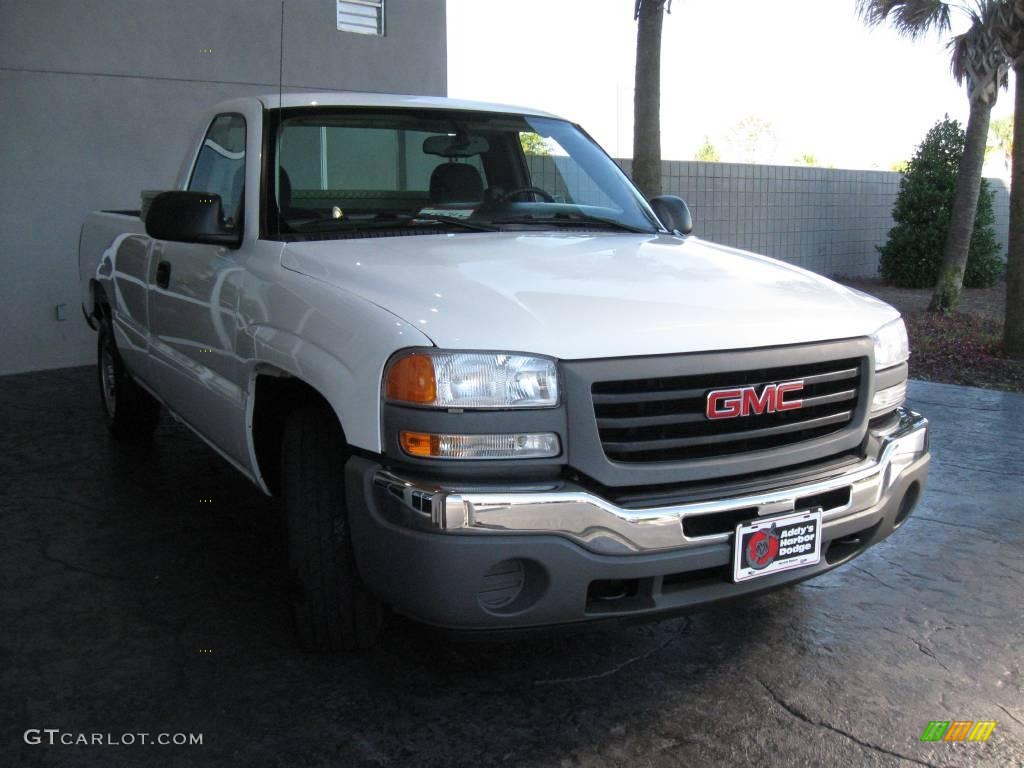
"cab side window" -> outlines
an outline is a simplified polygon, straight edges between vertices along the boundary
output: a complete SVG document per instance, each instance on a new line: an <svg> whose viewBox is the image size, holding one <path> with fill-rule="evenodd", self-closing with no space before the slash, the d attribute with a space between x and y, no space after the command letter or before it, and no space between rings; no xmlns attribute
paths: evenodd
<svg viewBox="0 0 1024 768"><path fill-rule="evenodd" d="M244 117L236 114L225 114L217 117L213 120L201 146L188 187L189 191L205 192L220 195L222 202L222 208L225 224L237 226L241 221L244 184L246 128Z"/></svg>

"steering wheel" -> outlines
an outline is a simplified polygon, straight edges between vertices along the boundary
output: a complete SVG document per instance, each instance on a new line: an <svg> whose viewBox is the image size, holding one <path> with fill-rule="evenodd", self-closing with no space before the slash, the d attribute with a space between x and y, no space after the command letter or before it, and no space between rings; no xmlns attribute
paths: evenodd
<svg viewBox="0 0 1024 768"><path fill-rule="evenodd" d="M555 198L545 190L535 186L521 186L505 192L497 197L494 201L496 203L501 203L506 201L519 194L533 194L542 197L546 202L555 203Z"/></svg>

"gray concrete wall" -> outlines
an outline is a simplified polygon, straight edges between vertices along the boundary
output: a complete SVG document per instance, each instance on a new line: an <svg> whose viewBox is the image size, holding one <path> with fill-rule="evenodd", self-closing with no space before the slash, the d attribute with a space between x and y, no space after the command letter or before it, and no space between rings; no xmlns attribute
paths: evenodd
<svg viewBox="0 0 1024 768"><path fill-rule="evenodd" d="M81 364L93 361L95 339L80 316L77 276L77 239L82 220L89 211L102 208L138 208L140 189L170 187L203 111L222 99L278 90L281 2L269 0L0 0L0 223L0 322L0 374ZM286 89L339 89L443 95L447 92L445 0L387 0L387 36L380 38L337 31L334 0L285 0L283 82ZM55 306L66 304L67 321L57 322Z"/></svg>
<svg viewBox="0 0 1024 768"><path fill-rule="evenodd" d="M995 217L994 230L1001 249L1001 254L1005 262L1007 256L1009 229L1009 181L1001 178L989 178L988 180L994 193L994 211Z"/></svg>
<svg viewBox="0 0 1024 768"><path fill-rule="evenodd" d="M891 172L717 163L664 161L663 166L663 193L681 195L692 209L697 236L720 243L762 253L826 275L877 276L879 256L876 247L884 244L892 224L891 211L899 188L900 174ZM999 179L988 179L995 193L995 232L1005 254L1008 234L1009 202L1007 183ZM628 174L631 161L619 161Z"/></svg>

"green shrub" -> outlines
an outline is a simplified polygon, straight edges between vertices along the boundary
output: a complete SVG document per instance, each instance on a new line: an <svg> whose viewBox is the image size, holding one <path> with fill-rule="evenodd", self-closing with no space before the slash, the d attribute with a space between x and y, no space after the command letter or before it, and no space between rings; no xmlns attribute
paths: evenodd
<svg viewBox="0 0 1024 768"><path fill-rule="evenodd" d="M1001 255L1001 248L995 237L993 226L995 219L993 206L994 194L987 181L983 179L981 185L978 206L964 278L964 286L972 288L985 288L996 284L1004 272L1005 264Z"/></svg>
<svg viewBox="0 0 1024 768"><path fill-rule="evenodd" d="M965 133L958 122L947 117L932 128L907 164L893 211L894 226L885 245L879 248L881 276L885 282L902 287L932 288L937 280L956 189L957 169L964 150ZM1002 273L1003 264L993 230L993 193L983 180L964 281L967 287L987 287L993 285Z"/></svg>

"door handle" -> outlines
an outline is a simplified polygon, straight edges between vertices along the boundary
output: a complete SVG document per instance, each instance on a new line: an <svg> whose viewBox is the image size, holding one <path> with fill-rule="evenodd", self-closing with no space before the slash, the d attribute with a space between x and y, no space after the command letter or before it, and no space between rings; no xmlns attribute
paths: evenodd
<svg viewBox="0 0 1024 768"><path fill-rule="evenodd" d="M162 261L158 263L156 271L156 283L158 287L167 289L169 285L171 270L171 264L167 261Z"/></svg>

